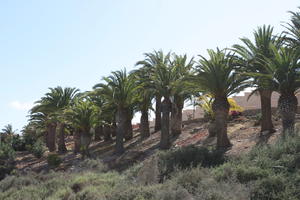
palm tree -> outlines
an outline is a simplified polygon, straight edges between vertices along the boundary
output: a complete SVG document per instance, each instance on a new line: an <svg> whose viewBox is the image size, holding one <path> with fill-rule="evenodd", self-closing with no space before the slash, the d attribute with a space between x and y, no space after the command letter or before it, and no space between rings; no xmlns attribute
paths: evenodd
<svg viewBox="0 0 300 200"><path fill-rule="evenodd" d="M134 78L135 76L136 85L138 85L137 90L137 96L136 103L137 111L141 111L140 124L140 130L141 138L144 139L150 136L149 119L149 111L152 107L152 100L154 96L154 91L152 90L150 85L151 83L150 76L151 78L151 73L146 67L142 67L133 72Z"/></svg>
<svg viewBox="0 0 300 200"><path fill-rule="evenodd" d="M7 124L9 125L5 125L3 129L1 131L0 139L0 143L5 140L7 142L12 142L11 140L13 136L16 132L16 130L13 130L13 128L11 124Z"/></svg>
<svg viewBox="0 0 300 200"><path fill-rule="evenodd" d="M115 117L117 113L117 109L113 103L114 102L105 102L102 108L103 127L103 131L104 141L110 141L112 140L112 136L116 136L116 122Z"/></svg>
<svg viewBox="0 0 300 200"><path fill-rule="evenodd" d="M136 63L136 65L142 65L149 73L153 75L155 72L157 67L160 66L164 66L169 65L170 61L170 54L169 52L166 56L161 50L159 51L155 51L152 53L145 53L145 59ZM155 100L156 104L155 109L155 132L161 130L161 125L162 127L161 120L161 101L162 97L161 94L157 93L155 95Z"/></svg>
<svg viewBox="0 0 300 200"><path fill-rule="evenodd" d="M30 120L29 118L30 124L32 124L34 126L39 130L45 134L45 141L46 145L50 152L52 152L56 150L56 127L57 127L54 119L50 117L49 112L44 109L45 108L39 105L37 105L31 109Z"/></svg>
<svg viewBox="0 0 300 200"><path fill-rule="evenodd" d="M40 100L36 102L37 105L32 108L31 111L32 114L37 113L43 113L44 116L48 118L49 123L47 124L49 131L48 133L50 138L51 144L51 150L56 149L53 146L53 141L55 141L55 132L57 127L59 132L58 148L58 152L62 153L66 152L65 139L65 128L66 126L64 116L64 111L71 105L79 90L75 88L68 88L70 87L63 88L59 86L55 88L49 88L50 92L46 93Z"/></svg>
<svg viewBox="0 0 300 200"><path fill-rule="evenodd" d="M173 89L172 93L173 97L172 107L171 118L171 131L173 135L177 135L181 134L182 124L182 110L184 106L184 103L186 99L190 98L194 88L192 87L191 86L188 78L192 75L191 69L192 69L194 62L192 57L192 59L188 60L186 55L180 56L173 54L173 59L171 63L172 73L174 73L174 77L175 79L173 85Z"/></svg>
<svg viewBox="0 0 300 200"><path fill-rule="evenodd" d="M131 113L131 107L135 97L136 93L136 86L132 76L127 74L125 68L124 70L112 72L112 75L103 78L106 84L100 83L94 86L94 89L100 93L107 101L114 105L117 111L115 118L117 123L116 144L116 153L120 154L124 152L124 137L127 133L128 129L128 123Z"/></svg>
<svg viewBox="0 0 300 200"><path fill-rule="evenodd" d="M9 135L14 135L16 132L16 130L13 130L13 128L11 124L7 124L9 125L5 125L3 129L1 130L2 132L2 134Z"/></svg>
<svg viewBox="0 0 300 200"><path fill-rule="evenodd" d="M295 95L296 91L300 88L300 62L299 64L300 57L300 53L299 49L290 48L286 47L282 47L278 49L273 45L272 50L275 58L270 59L266 59L266 69L269 74L265 76L272 81L272 85L275 91L279 92L280 96L278 102L278 109L282 119L283 135L286 135L288 133L293 134L294 130L295 119L295 115L297 110L298 101ZM257 74L257 76L262 76L261 74Z"/></svg>
<svg viewBox="0 0 300 200"><path fill-rule="evenodd" d="M226 148L231 146L230 142L227 135L227 120L229 109L229 103L227 97L233 94L241 91L245 88L248 87L247 78L241 76L235 72L236 62L234 56L230 53L217 49L217 51L209 50L208 51L209 58L207 60L204 56L200 56L199 65L196 66L196 72L195 81L198 85L202 91L209 93L214 99L212 105L213 112L214 112L217 136L217 148Z"/></svg>
<svg viewBox="0 0 300 200"><path fill-rule="evenodd" d="M261 61L267 58L270 59L274 57L273 53L270 47L272 45L276 46L277 48L280 47L283 41L278 37L273 35L273 29L271 26L263 26L258 28L254 33L254 44L250 39L246 38L241 39L244 45L233 45L233 50L239 55L242 62L240 64L244 67L240 70L244 72L254 73L267 74L268 72L266 71L265 64ZM266 132L273 133L275 130L272 122L271 99L272 91L272 87L271 82L267 79L263 77L257 77L252 80L252 87L256 88L253 93L257 92L260 94L261 106L262 119L261 120L261 132L268 131Z"/></svg>
<svg viewBox="0 0 300 200"><path fill-rule="evenodd" d="M172 108L172 102L171 98L173 97L173 93L174 89L173 88L175 85L176 78L176 73L174 73L173 67L168 64L162 64L164 65L159 65L156 67L154 72L151 78L152 79L152 83L155 90L159 94L163 97L163 100L161 106L162 117L161 124L161 133L160 148L163 149L168 149L170 146L170 129L169 131L170 125L170 115Z"/></svg>
<svg viewBox="0 0 300 200"><path fill-rule="evenodd" d="M286 23L284 26L286 29L287 30L283 32L288 35L287 36L286 38L285 38L290 46L298 48L300 45L300 12L294 12L290 11L289 13L293 16L291 16L291 21L290 23ZM299 8L300 10L300 7Z"/></svg>
<svg viewBox="0 0 300 200"><path fill-rule="evenodd" d="M90 92L86 92L85 97L86 98L90 100L94 104L97 109L97 124L94 131L95 133L95 138L94 136L95 141L100 141L103 134L103 126L104 124L103 115L104 99L94 91L88 91Z"/></svg>
<svg viewBox="0 0 300 200"><path fill-rule="evenodd" d="M67 111L66 109L66 114L67 118L75 129L75 133L78 133L80 143L77 140L74 151L77 152L80 148L82 151L83 159L85 156L89 156L89 146L91 142L92 135L91 133L91 129L97 124L98 114L98 108L91 101L84 99L78 99L75 104L71 106Z"/></svg>

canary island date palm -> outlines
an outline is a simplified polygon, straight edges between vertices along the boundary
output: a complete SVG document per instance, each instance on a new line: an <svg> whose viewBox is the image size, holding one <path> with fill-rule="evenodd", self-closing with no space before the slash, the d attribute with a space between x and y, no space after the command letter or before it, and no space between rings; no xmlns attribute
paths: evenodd
<svg viewBox="0 0 300 200"><path fill-rule="evenodd" d="M14 130L11 124L7 124L7 126L6 124L2 130L1 129L0 135L1 133L0 138L0 144L3 140L4 141L8 143L11 143L12 142L12 138L13 136L16 132L16 130Z"/></svg>
<svg viewBox="0 0 300 200"><path fill-rule="evenodd" d="M145 53L145 59L136 63L136 65L140 65L148 71L148 73L149 73L153 75L157 69L155 69L159 66L166 66L170 64L170 53L169 53L165 55L162 50L158 51L154 51L153 53ZM161 129L161 103L162 97L160 93L156 91L153 91L157 93L155 93L155 129L154 127L156 133L158 131Z"/></svg>
<svg viewBox="0 0 300 200"><path fill-rule="evenodd" d="M136 86L132 76L127 74L126 69L118 71L112 72L112 75L103 78L105 83L101 83L94 86L94 89L100 94L109 102L114 105L117 111L115 117L117 124L116 143L115 152L120 154L124 152L124 137L127 133L128 129L128 118L130 118L132 104L135 100L136 90Z"/></svg>
<svg viewBox="0 0 300 200"><path fill-rule="evenodd" d="M149 71L146 67L142 67L137 70L133 71L133 73L137 86L137 91L136 106L136 110L141 112L140 123L140 134L142 139L144 139L150 136L149 117L149 110L152 109L152 100L154 97L154 92L150 86L151 82L150 78L151 76L151 71Z"/></svg>
<svg viewBox="0 0 300 200"><path fill-rule="evenodd" d="M188 59L186 55L179 55L173 54L173 57L171 62L171 66L174 79L173 83L172 84L172 96L173 102L172 100L171 122L171 131L172 135L177 135L181 134L182 124L182 110L184 106L184 102L189 98L190 98L193 93L194 88L190 82L189 78L192 74L192 68L194 63L193 58L189 60Z"/></svg>
<svg viewBox="0 0 300 200"><path fill-rule="evenodd" d="M214 113L217 136L217 148L223 149L232 146L227 135L227 119L230 106L227 97L233 94L237 93L241 91L248 86L247 78L240 75L235 71L236 64L235 57L230 53L217 49L216 51L212 50L208 50L208 58L201 56L197 66L196 67L195 83L198 85L200 90L204 92L209 93L214 99L212 105L212 109Z"/></svg>
<svg viewBox="0 0 300 200"><path fill-rule="evenodd" d="M159 94L163 97L163 100L161 106L162 115L161 126L161 135L160 148L163 149L168 149L170 146L170 114L172 110L172 103L174 88L176 85L175 83L177 78L177 74L175 68L169 64L162 64L164 65L159 65L156 67L154 72L151 78L153 86L155 90Z"/></svg>
<svg viewBox="0 0 300 200"><path fill-rule="evenodd" d="M286 38L285 38L288 43L290 47L295 48L299 48L300 46L300 12L294 12L290 11L289 13L291 14L291 18L289 23L284 24L284 26L286 29L287 30L283 32L287 35ZM300 10L300 7L299 8Z"/></svg>
<svg viewBox="0 0 300 200"><path fill-rule="evenodd" d="M103 130L104 120L103 115L104 99L94 91L88 91L87 93L86 91L84 96L92 102L97 109L98 114L97 115L97 124L94 129L94 137L95 141L100 141L102 136L103 136Z"/></svg>
<svg viewBox="0 0 300 200"><path fill-rule="evenodd" d="M29 122L37 131L42 133L44 137L46 145L46 146L50 152L52 152L56 150L56 125L55 120L53 120L46 110L42 110L44 109L38 105L31 109L31 114L28 116L30 117Z"/></svg>
<svg viewBox="0 0 300 200"><path fill-rule="evenodd" d="M104 141L110 141L112 140L112 136L116 136L116 121L117 107L112 103L114 102L105 102L102 108L102 112L103 126L103 131Z"/></svg>
<svg viewBox="0 0 300 200"><path fill-rule="evenodd" d="M271 80L274 90L281 94L278 101L278 109L282 119L283 135L289 134L294 134L295 115L297 110L298 101L295 95L296 91L300 88L300 53L299 49L285 47L277 48L274 45L272 48L274 55L273 59L266 59L266 69L269 74L265 76ZM256 76L263 76L260 74L256 74Z"/></svg>
<svg viewBox="0 0 300 200"><path fill-rule="evenodd" d="M278 48L282 45L283 41L280 37L273 35L273 29L271 26L263 26L258 28L254 33L254 42L247 38L241 38L243 45L234 45L233 49L240 57L241 72L257 73L264 74L268 74L265 67L265 63L260 61L266 59L270 59L274 57L273 53L270 47L273 45ZM271 99L272 93L272 85L271 81L262 76L263 77L252 77L252 87L256 88L252 93L258 92L260 96L261 106L261 112L262 116L261 121L261 132L268 131L266 132L273 133L275 130L272 121Z"/></svg>
<svg viewBox="0 0 300 200"><path fill-rule="evenodd" d="M95 140L99 140L101 135L103 135L104 142L105 141L111 141L112 137L112 135L116 136L116 134L112 132L115 132L115 118L117 110L116 107L112 101L108 101L101 93L101 90L96 89L87 93L87 96L99 109L97 124L99 124L95 127ZM98 139L96 139L97 136Z"/></svg>
<svg viewBox="0 0 300 200"><path fill-rule="evenodd" d="M55 117L52 112L53 111L50 107L49 105L47 108L46 104L45 99L42 98L41 100L35 102L36 104L30 111L30 120L28 120L40 129L45 129L45 139L46 145L49 151L52 152L56 151L56 130L57 126Z"/></svg>
<svg viewBox="0 0 300 200"><path fill-rule="evenodd" d="M80 141L80 143L77 142L77 146L75 146L75 151L78 151L78 146L79 146L83 156L83 158L90 155L89 152L89 146L91 142L92 136L91 129L97 126L98 114L99 113L98 108L94 103L88 100L84 99L78 99L69 109L65 111L65 114L67 118L67 120L71 123L79 137Z"/></svg>
<svg viewBox="0 0 300 200"><path fill-rule="evenodd" d="M49 88L50 92L46 93L44 97L41 98L31 110L31 113L43 113L47 118L48 133L47 134L49 138L49 143L51 151L56 148L52 141L55 141L56 130L58 130L58 152L62 153L66 152L65 139L65 126L64 111L71 105L79 90L75 88L68 88L70 87L63 88L59 86L55 88Z"/></svg>

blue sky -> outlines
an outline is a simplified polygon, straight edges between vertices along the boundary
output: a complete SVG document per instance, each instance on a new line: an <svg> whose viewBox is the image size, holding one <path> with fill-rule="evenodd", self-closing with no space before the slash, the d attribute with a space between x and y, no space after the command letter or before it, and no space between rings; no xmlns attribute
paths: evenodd
<svg viewBox="0 0 300 200"><path fill-rule="evenodd" d="M50 0L46 1L34 0L0 0L0 89L1 93L0 104L0 129L10 122L15 128L20 129L26 124L28 110L34 101L38 100L51 87L60 86L70 86L79 88L83 91L89 89L112 71L122 68L133 69L136 61L143 59L143 53L161 49L165 51L171 50L179 54L187 53L190 57L205 53L206 49L219 47L223 48L239 42L238 38L244 36L251 37L254 29L259 25L268 24L275 26L276 33L282 31L281 22L289 20L288 10L296 10L300 4L298 0L253 0L249 1L233 0L212 0L208 1L200 0L114 0L110 1L94 0Z"/></svg>

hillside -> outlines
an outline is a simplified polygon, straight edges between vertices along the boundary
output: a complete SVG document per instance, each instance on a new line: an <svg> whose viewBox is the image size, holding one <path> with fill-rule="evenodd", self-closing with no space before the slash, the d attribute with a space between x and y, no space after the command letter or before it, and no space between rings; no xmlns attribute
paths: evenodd
<svg viewBox="0 0 300 200"><path fill-rule="evenodd" d="M92 158L96 158L107 164L111 168L121 170L134 163L145 159L152 155L157 151L160 138L160 132L153 133L148 139L141 141L138 130L134 130L134 139L129 141L125 142L126 152L123 156L118 156L114 154L114 141L108 142L101 141L99 142L93 142L90 147ZM274 121L274 124L277 131L269 138L263 137L259 137L259 133L260 127L255 125L256 121L254 116L242 116L229 122L228 127L228 134L233 145L231 149L227 151L227 154L232 155L237 155L248 151L257 144L265 140L270 143L274 142L280 132L281 126L280 121ZM176 148L191 145L210 147L214 147L216 143L216 138L207 138L208 134L208 129L209 123L204 121L201 119L194 119L196 120L185 121L182 133L179 137L172 138L172 148ZM17 152L17 163L16 168L21 171L32 171L39 172L47 169L46 155L40 159L35 158L33 155L27 152ZM79 154L75 155L72 151L74 141L71 136L66 139L67 145L68 153L61 155L63 162L61 166L56 170L60 171L64 171L71 167L81 160L81 156Z"/></svg>
<svg viewBox="0 0 300 200"><path fill-rule="evenodd" d="M224 155L212 150L215 143L215 138L207 138L207 123L201 120L187 121L183 129L183 133L177 138L173 138L173 145L172 150L162 152L158 150L159 133L154 133L146 140L140 141L138 132L136 130L134 139L126 144L126 153L121 156L113 155L113 142L107 143L101 142L93 143L91 149L92 158L82 161L79 155L75 155L71 152L72 142L70 137L68 144L69 153L61 155L63 162L57 169L49 169L45 158L37 159L32 154L17 152L17 170L10 176L0 182L0 199L85 199L122 200L163 199L167 200L176 199L180 200L197 199L300 199L299 187L300 183L299 171L300 137L296 136L283 142L278 140L280 129L280 121L274 121L277 131L271 137L263 136L259 137L259 127L255 125L255 117L249 117L240 117L230 122L228 128L229 136L233 146Z"/></svg>

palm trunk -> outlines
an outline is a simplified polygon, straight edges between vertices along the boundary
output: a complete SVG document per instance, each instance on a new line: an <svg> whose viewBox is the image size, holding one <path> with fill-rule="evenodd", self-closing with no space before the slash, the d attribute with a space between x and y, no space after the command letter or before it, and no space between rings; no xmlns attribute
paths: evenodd
<svg viewBox="0 0 300 200"><path fill-rule="evenodd" d="M141 113L140 124L140 128L141 138L143 139L149 137L150 135L149 123L148 116L148 110L142 110Z"/></svg>
<svg viewBox="0 0 300 200"><path fill-rule="evenodd" d="M162 96L158 95L156 97L156 101L155 116L155 129L154 131L156 132L160 130L161 130L161 97Z"/></svg>
<svg viewBox="0 0 300 200"><path fill-rule="evenodd" d="M87 158L85 157L90 157L89 148L89 146L91 142L91 134L85 131L86 132L81 133L80 141L81 143L81 151L83 159Z"/></svg>
<svg viewBox="0 0 300 200"><path fill-rule="evenodd" d="M294 134L295 117L297 109L298 102L296 97L293 92L292 94L281 94L278 101L278 109L280 114L282 118L282 123L283 131L282 129L283 136L287 135L288 134Z"/></svg>
<svg viewBox="0 0 300 200"><path fill-rule="evenodd" d="M74 133L74 152L75 154L80 152L81 144L81 133L80 131L76 129Z"/></svg>
<svg viewBox="0 0 300 200"><path fill-rule="evenodd" d="M275 131L274 128L272 121L272 116L271 103L271 99L272 91L270 90L259 90L260 97L261 103L261 132L268 131L270 134L274 132Z"/></svg>
<svg viewBox="0 0 300 200"><path fill-rule="evenodd" d="M133 137L133 131L132 124L131 119L132 121L130 114L129 116L129 112L126 117L126 125L125 140L127 141L132 139Z"/></svg>
<svg viewBox="0 0 300 200"><path fill-rule="evenodd" d="M126 109L122 108L118 108L118 110L116 118L117 125L116 138L116 144L115 149L117 154L121 154L124 153L124 138L127 127L127 114Z"/></svg>
<svg viewBox="0 0 300 200"><path fill-rule="evenodd" d="M182 115L183 103L180 101L176 102L176 98L175 100L175 103L172 104L171 122L171 132L173 136L177 136L181 134L182 126Z"/></svg>
<svg viewBox="0 0 300 200"><path fill-rule="evenodd" d="M111 127L108 125L104 125L103 129L104 141L111 141L112 140L111 135Z"/></svg>
<svg viewBox="0 0 300 200"><path fill-rule="evenodd" d="M161 105L162 114L161 125L161 133L160 148L163 149L169 149L170 145L169 127L170 119L171 103L169 99L170 98L164 98L164 100Z"/></svg>
<svg viewBox="0 0 300 200"><path fill-rule="evenodd" d="M63 123L59 123L59 133L58 148L58 152L61 153L65 153L67 150L65 143L65 124Z"/></svg>
<svg viewBox="0 0 300 200"><path fill-rule="evenodd" d="M95 141L100 141L101 139L102 134L103 136L103 127L104 126L100 125L96 127L95 130L95 139L94 137Z"/></svg>
<svg viewBox="0 0 300 200"><path fill-rule="evenodd" d="M47 124L47 146L50 152L52 152L56 151L56 124L54 123L51 123Z"/></svg>
<svg viewBox="0 0 300 200"><path fill-rule="evenodd" d="M212 108L214 112L215 118L215 126L217 134L217 148L220 149L225 149L231 146L231 144L228 138L227 131L227 122L228 114L230 106L226 97L216 97L212 105Z"/></svg>

